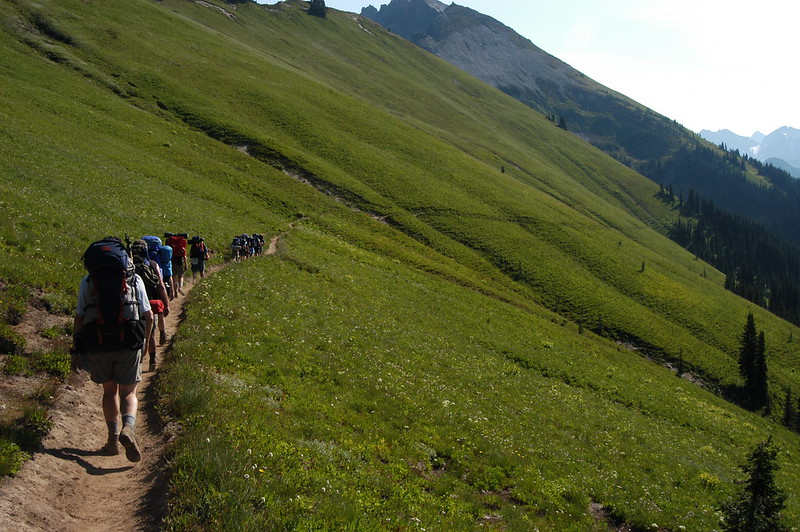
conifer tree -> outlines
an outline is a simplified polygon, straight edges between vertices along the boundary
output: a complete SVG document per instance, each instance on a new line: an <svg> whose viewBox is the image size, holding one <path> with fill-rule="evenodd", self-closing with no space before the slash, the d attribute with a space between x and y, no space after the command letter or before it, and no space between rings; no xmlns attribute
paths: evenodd
<svg viewBox="0 0 800 532"><path fill-rule="evenodd" d="M758 347L754 363L752 376L750 380L751 395L755 408L765 407L769 408L768 385L768 371L766 357L765 336L763 331L760 331L758 339Z"/></svg>
<svg viewBox="0 0 800 532"><path fill-rule="evenodd" d="M755 323L754 317L751 310L747 317L745 326L740 339L739 362L739 373L748 383L753 372L753 369L758 350L758 334Z"/></svg>
<svg viewBox="0 0 800 532"><path fill-rule="evenodd" d="M327 14L327 8L324 0L311 0L311 4L308 10L308 14L322 18L326 18Z"/></svg>
<svg viewBox="0 0 800 532"><path fill-rule="evenodd" d="M727 290L733 291L735 286L735 282L732 275L730 274L729 274L725 276L724 287Z"/></svg>
<svg viewBox="0 0 800 532"><path fill-rule="evenodd" d="M786 494L776 485L774 476L777 469L777 450L772 446L771 437L758 445L749 457L747 463L740 468L748 477L741 482L742 489L738 497L723 504L722 509L724 516L723 531L728 532L783 532L789 530L783 523L781 512L785 506Z"/></svg>
<svg viewBox="0 0 800 532"><path fill-rule="evenodd" d="M769 407L768 392L768 371L766 357L765 335L763 331L758 333L752 312L749 312L740 341L739 360L739 371L745 381L744 388L745 401L753 408Z"/></svg>
<svg viewBox="0 0 800 532"><path fill-rule="evenodd" d="M683 355L683 350L681 349L678 355L676 375L679 377L683 376L685 372L685 365Z"/></svg>

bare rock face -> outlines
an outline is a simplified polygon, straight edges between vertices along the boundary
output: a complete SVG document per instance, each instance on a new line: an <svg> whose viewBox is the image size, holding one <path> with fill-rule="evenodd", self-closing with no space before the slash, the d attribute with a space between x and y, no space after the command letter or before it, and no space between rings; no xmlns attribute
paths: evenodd
<svg viewBox="0 0 800 532"><path fill-rule="evenodd" d="M397 34L533 107L544 112L551 112L562 106L557 103L566 99L570 89L583 89L587 79L578 71L537 47L510 28L492 18L456 4L446 5L436 0L393 0L390 4L381 6L380 11L372 6L363 9L361 14L371 19Z"/></svg>
<svg viewBox="0 0 800 532"><path fill-rule="evenodd" d="M362 9L361 15L377 22L393 32L411 41L413 35L420 34L425 35L433 20L441 13L448 9L446 5L435 0L394 0L390 4L381 6L380 11L371 5Z"/></svg>
<svg viewBox="0 0 800 532"><path fill-rule="evenodd" d="M361 14L401 36L561 123L571 131L618 158L644 161L667 154L674 146L667 139L674 136L673 127L668 120L646 110L631 100L595 82L577 70L546 52L495 19L468 8L454 4L448 6L436 0L394 0L378 9L372 6L363 9Z"/></svg>

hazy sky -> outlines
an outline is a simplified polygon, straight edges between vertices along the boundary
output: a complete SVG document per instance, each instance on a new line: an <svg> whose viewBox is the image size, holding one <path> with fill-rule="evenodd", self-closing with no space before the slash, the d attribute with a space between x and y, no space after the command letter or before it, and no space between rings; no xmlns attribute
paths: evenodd
<svg viewBox="0 0 800 532"><path fill-rule="evenodd" d="M800 70L797 65L800 42L795 36L800 19L800 2L795 0L573 0L458 0L457 4L469 7L492 17L509 26L541 48L601 83L626 95L693 130L726 128L747 137L757 130L768 133L784 125L800 128ZM328 7L357 13L369 3L378 8L390 0L325 0Z"/></svg>

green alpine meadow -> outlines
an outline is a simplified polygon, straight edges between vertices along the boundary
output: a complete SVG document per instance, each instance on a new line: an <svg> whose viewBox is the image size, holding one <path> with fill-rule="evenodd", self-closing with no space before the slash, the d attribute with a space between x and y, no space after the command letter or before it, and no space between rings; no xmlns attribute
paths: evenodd
<svg viewBox="0 0 800 532"><path fill-rule="evenodd" d="M800 338L796 327L724 289L725 276L667 238L667 230L679 217L677 206L658 197L660 187L524 105L355 14L329 9L325 18L308 15L309 2L290 0L272 6L215 0L0 0L0 330L4 364L25 352L9 318L36 292L54 313L72 313L83 268L80 258L89 243L106 235L184 233L203 235L219 268L194 288L174 347L158 376L160 413L177 434L167 456L169 500L164 530L576 530L722 530L722 506L739 493L746 457L768 437L778 450L776 484L788 495L782 517L789 528L800 526L800 438L782 423L787 394L798 397ZM741 334L750 311L766 340L769 406L755 410L737 400L745 382L738 365ZM246 232L280 237L276 254L224 264L231 237Z"/></svg>

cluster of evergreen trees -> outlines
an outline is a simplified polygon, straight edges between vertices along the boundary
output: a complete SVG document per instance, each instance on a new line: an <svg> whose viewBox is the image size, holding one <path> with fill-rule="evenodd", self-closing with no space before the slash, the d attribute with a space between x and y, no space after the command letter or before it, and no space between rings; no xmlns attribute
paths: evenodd
<svg viewBox="0 0 800 532"><path fill-rule="evenodd" d="M308 10L308 14L322 18L327 18L327 8L324 0L311 0L310 6Z"/></svg>
<svg viewBox="0 0 800 532"><path fill-rule="evenodd" d="M783 239L796 245L800 245L800 182L785 171L735 152L722 152L718 149L699 145L689 146L685 145L678 149L673 156L663 161L659 160L642 167L641 172L664 186L674 187L677 191L693 189L700 196L713 199L715 204L721 209L741 216L760 224ZM755 169L765 182L759 183L747 178L746 170L748 165Z"/></svg>
<svg viewBox="0 0 800 532"><path fill-rule="evenodd" d="M783 425L795 432L800 433L800 399L796 398L791 389L789 389L786 394L784 406Z"/></svg>
<svg viewBox="0 0 800 532"><path fill-rule="evenodd" d="M546 118L550 121L557 124L559 128L566 130L568 129L567 127L566 120L564 116L557 118L556 114L552 113L546 113Z"/></svg>
<svg viewBox="0 0 800 532"><path fill-rule="evenodd" d="M670 230L669 235L674 241L726 274L725 288L795 324L800 324L800 247L784 240L765 227L746 218L717 208L711 200L705 199L691 189L686 200L678 199L681 212L688 219L679 219ZM666 202L677 201L671 187L662 187L659 194Z"/></svg>

